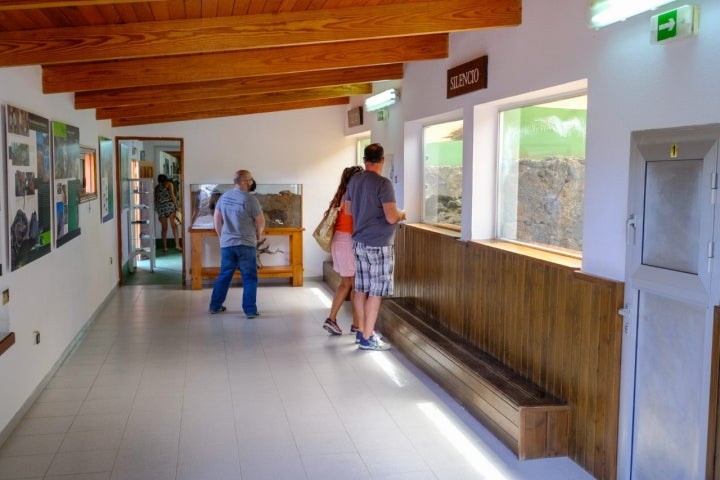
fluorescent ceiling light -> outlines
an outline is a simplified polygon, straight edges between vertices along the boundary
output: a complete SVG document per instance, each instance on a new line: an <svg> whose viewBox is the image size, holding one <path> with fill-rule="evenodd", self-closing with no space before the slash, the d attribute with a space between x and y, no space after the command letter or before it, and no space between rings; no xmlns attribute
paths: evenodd
<svg viewBox="0 0 720 480"><path fill-rule="evenodd" d="M398 89L392 88L370 97L365 100L365 110L370 112L379 110L387 107L395 103L399 97Z"/></svg>
<svg viewBox="0 0 720 480"><path fill-rule="evenodd" d="M641 13L672 2L674 0L592 0L590 10L590 23L592 27L599 28L628 18Z"/></svg>

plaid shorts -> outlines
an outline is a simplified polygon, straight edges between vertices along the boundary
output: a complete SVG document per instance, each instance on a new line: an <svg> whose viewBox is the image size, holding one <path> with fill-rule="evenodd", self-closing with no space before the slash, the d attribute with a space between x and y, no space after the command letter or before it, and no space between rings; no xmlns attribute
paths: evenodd
<svg viewBox="0 0 720 480"><path fill-rule="evenodd" d="M367 293L371 296L389 296L393 294L394 245L379 247L374 247L358 242L354 242L353 247L356 261L355 284L355 288L357 292Z"/></svg>

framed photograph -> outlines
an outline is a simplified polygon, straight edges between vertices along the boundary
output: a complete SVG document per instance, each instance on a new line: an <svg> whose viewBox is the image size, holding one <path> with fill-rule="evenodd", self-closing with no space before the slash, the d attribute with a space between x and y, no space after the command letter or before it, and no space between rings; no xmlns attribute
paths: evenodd
<svg viewBox="0 0 720 480"><path fill-rule="evenodd" d="M55 220L56 248L61 246L80 235L81 231L79 223L79 204L84 180L83 165L79 137L79 128L57 121L52 121L53 168L53 177L55 208Z"/></svg>
<svg viewBox="0 0 720 480"><path fill-rule="evenodd" d="M7 158L7 170L8 240L10 266L13 271L43 256L51 251L52 239L51 187L51 150L50 123L48 119L13 106L7 105L5 109L6 120Z"/></svg>
<svg viewBox="0 0 720 480"><path fill-rule="evenodd" d="M114 218L114 188L113 165L113 143L111 139L99 137L99 191L102 224Z"/></svg>

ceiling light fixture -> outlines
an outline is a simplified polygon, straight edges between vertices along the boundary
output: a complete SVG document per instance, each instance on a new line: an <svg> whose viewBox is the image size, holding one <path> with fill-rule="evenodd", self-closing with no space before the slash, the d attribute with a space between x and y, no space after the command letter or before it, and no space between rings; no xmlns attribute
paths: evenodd
<svg viewBox="0 0 720 480"><path fill-rule="evenodd" d="M600 28L626 19L633 16L669 3L674 0L635 0L631 1L625 0L592 0L590 8L590 25L594 28Z"/></svg>
<svg viewBox="0 0 720 480"><path fill-rule="evenodd" d="M392 88L367 98L365 101L365 110L370 112L380 110L394 104L399 98L399 90Z"/></svg>

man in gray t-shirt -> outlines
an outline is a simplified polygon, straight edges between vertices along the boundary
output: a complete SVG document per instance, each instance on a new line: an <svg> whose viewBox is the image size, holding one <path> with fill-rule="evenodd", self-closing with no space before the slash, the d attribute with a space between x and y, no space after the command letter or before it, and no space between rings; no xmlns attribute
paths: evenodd
<svg viewBox="0 0 720 480"><path fill-rule="evenodd" d="M397 208L394 190L390 180L381 175L384 163L384 148L375 142L366 147L364 153L365 171L355 175L351 178L346 191L346 209L352 213L353 221L353 247L356 259L355 290L353 301L360 323L360 331L356 336L359 348L365 350L386 350L390 347L380 339L374 332L381 301L383 296L392 294L394 259L394 237L397 223L406 219L406 213Z"/></svg>
<svg viewBox="0 0 720 480"><path fill-rule="evenodd" d="M213 216L215 229L219 237L221 252L221 261L220 272L215 282L210 302L209 310L211 314L223 312L227 310L223 304L236 269L240 270L243 286L243 310L247 318L254 318L260 315L257 308L256 299L258 279L257 268L257 243L265 228L265 218L258 200L250 192L254 191L256 185L251 173L246 170L238 170L234 177L234 188L224 193L217 202Z"/></svg>

